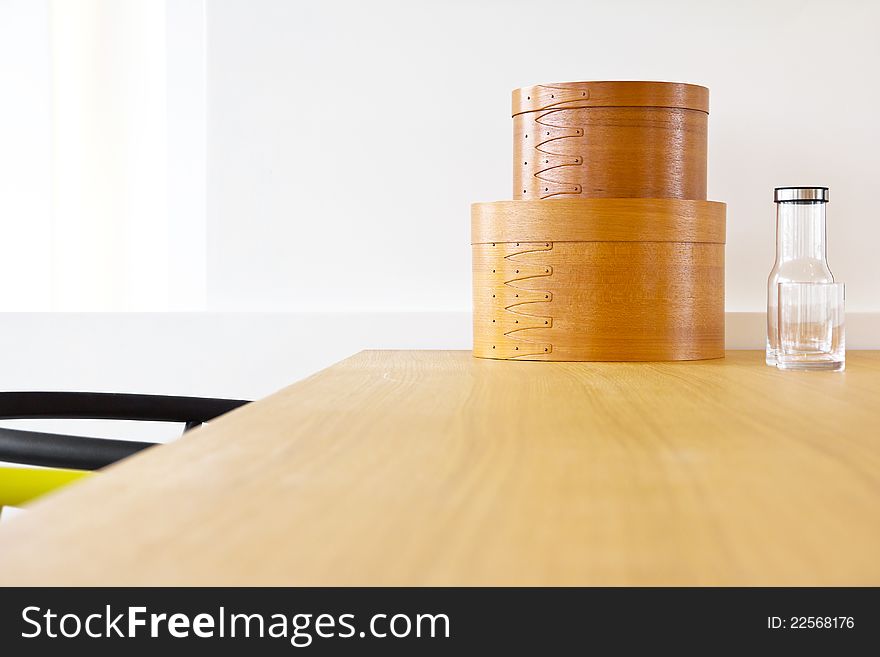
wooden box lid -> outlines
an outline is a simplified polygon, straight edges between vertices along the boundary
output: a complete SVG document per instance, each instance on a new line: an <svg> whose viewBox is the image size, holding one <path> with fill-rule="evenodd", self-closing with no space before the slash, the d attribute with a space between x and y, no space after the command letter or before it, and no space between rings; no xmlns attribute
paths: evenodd
<svg viewBox="0 0 880 657"><path fill-rule="evenodd" d="M512 115L553 108L610 107L654 107L688 109L709 113L709 90L705 87L686 83L635 81L583 81L543 84L520 88L512 91Z"/></svg>
<svg viewBox="0 0 880 657"><path fill-rule="evenodd" d="M720 202L676 199L561 199L550 202L539 200L521 200L472 203L472 245L496 242L579 242L663 242L724 244L726 231L726 205Z"/></svg>

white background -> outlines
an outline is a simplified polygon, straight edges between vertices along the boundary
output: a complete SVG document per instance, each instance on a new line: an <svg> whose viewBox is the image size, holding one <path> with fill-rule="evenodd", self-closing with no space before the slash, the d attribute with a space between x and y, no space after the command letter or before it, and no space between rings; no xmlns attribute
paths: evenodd
<svg viewBox="0 0 880 657"><path fill-rule="evenodd" d="M694 82L711 88L709 198L728 202L727 284L728 346L761 347L766 277L773 259L773 185L830 185L829 260L836 277L847 284L850 347L878 347L880 217L875 209L880 158L878 1L613 2L254 0L0 0L0 311L103 311L110 314L4 313L0 319L5 348L0 356L2 388L89 389L258 396L364 347L470 347L469 203L509 198L511 191L511 88L541 82L600 79L649 79ZM162 314L168 310L206 311L210 314Z"/></svg>
<svg viewBox="0 0 880 657"><path fill-rule="evenodd" d="M760 313L773 249L771 188L783 184L829 184L829 259L836 278L847 282L849 311L880 312L880 266L874 256L880 233L874 195L880 157L880 87L875 83L880 57L880 3L867 0L742 2L617 0L613 2L457 0L443 2L326 0L0 0L0 222L0 310L418 311L467 312L470 308L468 231L470 202L509 198L511 171L510 89L526 84L577 79L653 79L695 82L711 88L709 195L728 207L727 310Z"/></svg>
<svg viewBox="0 0 880 657"><path fill-rule="evenodd" d="M876 182L880 169L880 84L880 3L873 1L604 1L291 2L283 0L222 0L208 3L208 135L209 307L219 309L468 310L470 302L469 203L511 197L510 90L519 86L552 81L636 79L694 82L710 87L709 197L728 203L727 310L763 311L766 279L773 260L773 186L796 184L830 185L829 260L835 276L847 284L850 311L880 311L880 226Z"/></svg>

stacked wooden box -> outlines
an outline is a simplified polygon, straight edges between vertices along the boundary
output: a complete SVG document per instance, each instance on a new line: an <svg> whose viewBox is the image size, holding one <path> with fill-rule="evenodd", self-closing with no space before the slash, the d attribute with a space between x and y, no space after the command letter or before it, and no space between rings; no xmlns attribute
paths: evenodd
<svg viewBox="0 0 880 657"><path fill-rule="evenodd" d="M573 82L523 88L513 92L514 146L514 200L472 205L474 317L474 356L485 358L576 361L605 360L623 361L688 360L724 357L724 278L725 204L706 200L708 88L687 84L652 82Z"/></svg>

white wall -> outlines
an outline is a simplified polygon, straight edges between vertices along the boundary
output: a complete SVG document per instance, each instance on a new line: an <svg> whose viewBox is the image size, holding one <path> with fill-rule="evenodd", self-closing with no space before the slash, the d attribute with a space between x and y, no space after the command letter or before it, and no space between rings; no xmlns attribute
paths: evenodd
<svg viewBox="0 0 880 657"><path fill-rule="evenodd" d="M166 0L166 67L167 165L165 169L167 192L169 259L168 282L170 286L167 309L175 311L205 311L207 300L206 136L206 59L205 0Z"/></svg>
<svg viewBox="0 0 880 657"><path fill-rule="evenodd" d="M48 31L49 9L48 0L3 0L0 4L0 309L40 310L48 308L51 296L51 178L50 102L51 94L49 35Z"/></svg>
<svg viewBox="0 0 880 657"><path fill-rule="evenodd" d="M619 78L686 80L711 86L710 197L729 202L727 310L761 312L773 248L771 188L781 183L830 184L830 262L838 278L847 282L850 312L880 312L880 266L872 255L880 230L872 209L880 131L875 116L880 87L872 83L880 60L880 3L856 0L827 3L784 0L730 3L631 0L584 2L473 1L428 2L331 0L313 3L278 0L3 0L0 11L0 310L428 311L458 312L470 309L469 203L509 197L510 190L509 92L514 86L552 80Z"/></svg>
<svg viewBox="0 0 880 657"><path fill-rule="evenodd" d="M276 0L214 0L207 5L208 59L208 307L217 310L467 310L470 305L469 203L510 197L511 165L510 89L532 83L588 79L651 79L695 82L711 88L709 198L728 202L727 310L763 311L766 279L773 257L773 186L788 184L823 184L832 187L829 214L830 263L837 278L846 282L849 311L880 311L880 266L875 254L880 235L875 199L880 149L880 85L875 84L880 60L880 3L873 1L808 2L803 0L714 1L453 1L441 2L329 0L311 3Z"/></svg>
<svg viewBox="0 0 880 657"><path fill-rule="evenodd" d="M166 170L167 156L165 25L165 4L148 0L79 0L72 2L53 0L50 4L50 29L52 60L52 199L53 203L52 280L53 308L61 310L143 309L166 310L170 282Z"/></svg>
<svg viewBox="0 0 880 657"><path fill-rule="evenodd" d="M205 63L204 0L1 0L0 5L0 310L204 310L206 298L205 141Z"/></svg>

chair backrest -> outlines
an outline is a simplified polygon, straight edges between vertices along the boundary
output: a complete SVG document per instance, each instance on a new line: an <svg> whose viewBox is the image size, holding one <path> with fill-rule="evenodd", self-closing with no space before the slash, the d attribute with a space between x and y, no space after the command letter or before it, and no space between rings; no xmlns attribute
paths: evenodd
<svg viewBox="0 0 880 657"><path fill-rule="evenodd" d="M244 400L122 393L60 392L0 392L0 419L97 419L151 421L189 423L203 423L248 403Z"/></svg>
<svg viewBox="0 0 880 657"><path fill-rule="evenodd" d="M175 422L184 423L186 431L248 403L243 400L118 393L63 392L0 392L0 420L13 419L88 419ZM0 461L50 467L89 470L98 469L154 445L147 442L105 439L5 428L0 428Z"/></svg>

